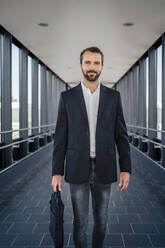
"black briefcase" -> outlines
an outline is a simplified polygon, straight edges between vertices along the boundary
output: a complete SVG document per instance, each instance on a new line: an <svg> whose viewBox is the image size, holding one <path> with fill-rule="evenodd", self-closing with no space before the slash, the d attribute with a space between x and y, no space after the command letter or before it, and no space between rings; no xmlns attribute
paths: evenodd
<svg viewBox="0 0 165 248"><path fill-rule="evenodd" d="M64 219L64 205L61 198L61 193L58 189L58 187L57 186L57 191L52 193L51 198L49 202L50 204L50 216L49 231L54 242L55 247L58 248L63 248L64 238L63 221L64 223L63 217Z"/></svg>

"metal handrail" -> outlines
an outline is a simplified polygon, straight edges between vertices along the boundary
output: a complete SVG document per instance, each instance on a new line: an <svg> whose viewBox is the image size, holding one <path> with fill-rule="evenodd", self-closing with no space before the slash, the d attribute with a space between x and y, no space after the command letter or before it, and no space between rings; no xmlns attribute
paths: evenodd
<svg viewBox="0 0 165 248"><path fill-rule="evenodd" d="M138 126L127 124L127 126L132 127L143 129L154 131L161 132L161 133L165 133L165 131L163 130L154 129L145 127Z"/></svg>
<svg viewBox="0 0 165 248"><path fill-rule="evenodd" d="M12 130L4 131L0 131L0 134L9 133L11 133L21 131L30 130L40 128L51 126L55 126L56 123L52 123L54 124L50 124L39 126L37 126L29 128L16 129Z"/></svg>
<svg viewBox="0 0 165 248"><path fill-rule="evenodd" d="M14 142L11 143L7 145L1 146L0 145L0 150L4 149L4 148L12 146L16 144L22 143L29 140L34 140L34 138L42 136L44 136L44 134L48 134L53 130L47 130L46 132L33 136L26 139L21 140Z"/></svg>
<svg viewBox="0 0 165 248"><path fill-rule="evenodd" d="M140 137L144 140L150 141L150 142L158 145L164 148L165 148L165 145L162 144L157 142L145 137L138 134L133 133L129 131L127 132L130 134L132 134L138 136L136 137Z"/></svg>

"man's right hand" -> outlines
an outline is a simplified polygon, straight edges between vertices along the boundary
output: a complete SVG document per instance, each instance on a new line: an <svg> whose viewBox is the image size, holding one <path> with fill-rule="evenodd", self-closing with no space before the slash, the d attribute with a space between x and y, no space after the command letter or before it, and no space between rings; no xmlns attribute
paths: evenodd
<svg viewBox="0 0 165 248"><path fill-rule="evenodd" d="M54 192L57 192L57 186L58 184L58 188L60 192L62 190L61 185L62 187L62 176L60 175L54 175L52 179L52 185L51 183Z"/></svg>

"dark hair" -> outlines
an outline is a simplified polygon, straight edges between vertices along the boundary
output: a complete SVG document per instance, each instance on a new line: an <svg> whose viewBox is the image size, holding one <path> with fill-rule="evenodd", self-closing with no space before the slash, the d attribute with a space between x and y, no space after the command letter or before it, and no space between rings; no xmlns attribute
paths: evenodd
<svg viewBox="0 0 165 248"><path fill-rule="evenodd" d="M83 54L87 51L91 51L89 52L97 53L101 54L102 66L104 62L104 56L101 50L97 47L89 47L85 49L81 52L80 57L80 63L82 66Z"/></svg>

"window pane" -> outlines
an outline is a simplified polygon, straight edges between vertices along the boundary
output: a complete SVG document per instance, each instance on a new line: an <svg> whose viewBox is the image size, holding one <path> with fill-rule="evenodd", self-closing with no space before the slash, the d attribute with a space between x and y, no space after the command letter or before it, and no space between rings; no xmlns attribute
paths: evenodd
<svg viewBox="0 0 165 248"><path fill-rule="evenodd" d="M18 130L19 128L19 111L20 107L19 102L19 49L16 45L12 44L12 130ZM12 139L19 138L19 131L12 133Z"/></svg>
<svg viewBox="0 0 165 248"><path fill-rule="evenodd" d="M148 109L149 99L149 80L148 82L149 78L149 60L147 56L146 61L146 129L147 127L146 132L147 137L148 135L148 117L149 113Z"/></svg>
<svg viewBox="0 0 165 248"><path fill-rule="evenodd" d="M41 66L39 63L38 68L38 124L40 127L41 123ZM41 131L39 127L39 129L39 134Z"/></svg>
<svg viewBox="0 0 165 248"><path fill-rule="evenodd" d="M157 138L161 139L161 132L159 132L159 130L161 131L162 129L162 45L158 47L157 52L157 131L158 129L157 134Z"/></svg>
<svg viewBox="0 0 165 248"><path fill-rule="evenodd" d="M1 126L1 114L2 116L1 107L1 98L2 100L1 95L1 90L2 86L1 81L2 74L1 76L2 64L2 35L0 35L0 132L2 131ZM1 141L2 143L1 135L0 133L0 143Z"/></svg>
<svg viewBox="0 0 165 248"><path fill-rule="evenodd" d="M32 133L31 129L32 125L32 59L29 55L28 58L28 128L31 128L28 131L28 135L31 135Z"/></svg>

